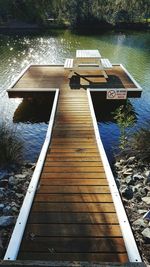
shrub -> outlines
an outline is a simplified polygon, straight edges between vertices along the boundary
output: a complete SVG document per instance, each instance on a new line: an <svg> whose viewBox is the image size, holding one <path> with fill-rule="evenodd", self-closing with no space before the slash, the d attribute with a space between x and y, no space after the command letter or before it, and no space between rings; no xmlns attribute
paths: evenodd
<svg viewBox="0 0 150 267"><path fill-rule="evenodd" d="M136 117L132 107L130 103L128 102L124 105L122 105L113 112L112 113L117 124L120 130L120 137L119 139L120 143L119 148L124 150L128 142L128 131L130 127L134 126L136 119Z"/></svg>
<svg viewBox="0 0 150 267"><path fill-rule="evenodd" d="M23 143L17 135L15 128L10 128L6 123L2 122L1 124L0 122L0 165L1 167L5 166L9 164L20 164L22 160Z"/></svg>
<svg viewBox="0 0 150 267"><path fill-rule="evenodd" d="M139 159L142 159L140 160L150 162L150 125L146 125L134 133L130 139L130 144L129 151Z"/></svg>

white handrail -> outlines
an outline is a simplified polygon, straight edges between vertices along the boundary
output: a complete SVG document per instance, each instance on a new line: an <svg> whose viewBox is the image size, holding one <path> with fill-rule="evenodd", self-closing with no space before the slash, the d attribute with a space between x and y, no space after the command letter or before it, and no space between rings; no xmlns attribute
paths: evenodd
<svg viewBox="0 0 150 267"><path fill-rule="evenodd" d="M52 134L52 131L57 105L59 93L59 89L55 89L55 96L52 110L50 118L47 132L45 140L39 157L30 183L20 211L19 215L14 228L8 247L6 253L4 257L4 260L16 260L19 250L22 239L26 225L27 221L33 201L37 188L37 187L41 173L45 159L46 155L48 149Z"/></svg>
<svg viewBox="0 0 150 267"><path fill-rule="evenodd" d="M121 199L117 186L107 158L103 145L101 140L97 123L94 110L90 92L90 89L87 89L87 92L90 109L93 122L94 129L97 143L99 151L103 164L106 176L110 189L113 200L117 215L120 226L125 244L128 255L129 261L132 262L142 262L132 231Z"/></svg>

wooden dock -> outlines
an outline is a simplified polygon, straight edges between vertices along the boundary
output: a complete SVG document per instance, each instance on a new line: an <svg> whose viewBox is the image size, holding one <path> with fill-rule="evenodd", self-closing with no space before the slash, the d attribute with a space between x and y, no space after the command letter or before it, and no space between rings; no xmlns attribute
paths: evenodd
<svg viewBox="0 0 150 267"><path fill-rule="evenodd" d="M126 262L128 259L122 236L118 222L103 166L97 146L86 92L73 91L60 93L52 139L44 165L39 186L30 215L18 257L18 259L51 260L90 261L96 261L105 262L109 259L112 262Z"/></svg>
<svg viewBox="0 0 150 267"><path fill-rule="evenodd" d="M38 91L38 88L60 88L59 97L51 141L49 145L32 207L29 216L17 258L19 260L65 261L109 262L124 263L130 261L129 257L120 226L114 203L114 199L110 190L111 186L109 183L104 164L101 157L94 128L93 119L88 98L87 92L84 87L79 90L70 88L70 81L68 78L68 72L61 67L55 68L34 66L29 68L15 85L13 89L9 91L10 96L18 96L19 92L22 96L27 93L29 94L32 87L32 92ZM133 82L123 74L122 78L122 82L133 87ZM115 191L116 197L120 195ZM6 256L5 259L11 259ZM120 70L116 70L120 74Z"/></svg>

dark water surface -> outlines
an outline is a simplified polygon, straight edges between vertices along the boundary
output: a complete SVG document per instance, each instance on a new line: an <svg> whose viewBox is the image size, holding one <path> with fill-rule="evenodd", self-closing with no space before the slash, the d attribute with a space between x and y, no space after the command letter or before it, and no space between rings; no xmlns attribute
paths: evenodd
<svg viewBox="0 0 150 267"><path fill-rule="evenodd" d="M73 34L68 31L57 31L49 33L23 36L15 35L0 35L0 121L5 120L10 125L14 124L25 145L25 160L34 161L37 157L43 143L47 128L48 113L45 113L45 118L35 120L24 115L24 120L18 119L18 115L17 111L20 105L24 113L27 113L28 109L28 103L22 103L23 99L9 99L7 95L6 90L15 79L18 74L29 64L63 64L66 57L75 57L75 49L99 49L103 57L109 58L112 63L122 63L142 87L143 91L142 97L139 99L131 99L131 103L136 113L137 118L136 127L142 126L145 122L150 121L150 33L144 32L106 33L108 34L86 36ZM116 124L107 118L106 120L107 110L105 106L103 111L106 116L98 116L98 123L100 130L102 139L108 155L111 160L112 147L115 147L118 143L119 130Z"/></svg>

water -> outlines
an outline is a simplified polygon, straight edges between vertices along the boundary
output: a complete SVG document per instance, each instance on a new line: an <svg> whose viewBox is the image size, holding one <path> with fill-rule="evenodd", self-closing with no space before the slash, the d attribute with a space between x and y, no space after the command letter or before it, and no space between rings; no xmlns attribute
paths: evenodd
<svg viewBox="0 0 150 267"><path fill-rule="evenodd" d="M67 30L65 31L56 31L23 36L15 35L0 35L0 113L1 115L0 120L4 120L11 125L14 124L13 119L16 110L23 100L21 99L9 99L7 95L6 90L20 72L29 64L63 64L66 57L75 57L75 49L99 49L103 57L109 58L112 63L122 63L128 70L142 87L143 89L142 97L139 99L131 99L131 103L136 113L137 118L136 127L140 127L146 122L150 120L150 37L150 33L146 32L133 32L115 33L111 32L106 34L96 35L81 35L73 34ZM43 143L47 128L47 121L45 120L38 122L28 120L23 122L16 122L15 126L25 145L24 155L26 160L35 161ZM118 143L119 130L116 124L111 120L105 121L103 117L97 120L105 148L111 161L112 148ZM103 110L106 116L107 110Z"/></svg>

